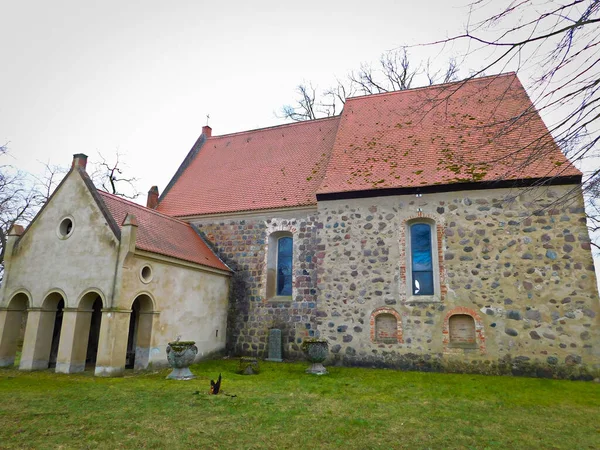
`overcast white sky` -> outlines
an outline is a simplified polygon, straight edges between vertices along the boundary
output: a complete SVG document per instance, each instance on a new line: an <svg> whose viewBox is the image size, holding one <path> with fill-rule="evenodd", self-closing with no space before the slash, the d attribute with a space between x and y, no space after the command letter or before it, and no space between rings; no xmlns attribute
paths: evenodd
<svg viewBox="0 0 600 450"><path fill-rule="evenodd" d="M37 175L43 171L42 163L69 166L73 153L84 153L96 161L100 151L108 160L118 151L124 155L127 173L138 178L138 189L144 194L154 184L162 191L201 132L207 113L215 135L285 123L276 115L284 104L294 103L296 85L308 80L320 89L328 87L364 62L376 63L382 53L402 46L429 42L462 32L468 20L469 0L441 0L419 1L379 0L229 1L179 0L170 2L154 0L52 0L0 1L0 54L3 60L0 75L0 143L8 142L10 157L5 162ZM450 56L460 56L466 49L457 46L443 48L411 48L411 61L417 63L430 57L443 67ZM482 67L486 55L478 52L462 65L463 73ZM535 73L535 61L521 74L521 81L528 87L527 73ZM137 200L145 204L145 195Z"/></svg>
<svg viewBox="0 0 600 450"><path fill-rule="evenodd" d="M39 162L68 165L72 154L81 152L96 160L98 151L109 159L117 149L124 154L131 174L140 178L139 189L144 193L155 183L162 191L200 133L209 113L213 134L222 134L284 123L276 114L284 103L293 103L296 85L306 80L323 89L364 62L377 62L381 53L404 44L423 43L463 29L467 15L466 1L312 1L293 2L271 1L209 1L106 0L101 2L72 0L1 2L0 52L3 56L3 67L0 73L0 141L8 142L14 165L35 174L43 170ZM416 62L428 56L415 49L413 58ZM449 52L439 57L444 62Z"/></svg>

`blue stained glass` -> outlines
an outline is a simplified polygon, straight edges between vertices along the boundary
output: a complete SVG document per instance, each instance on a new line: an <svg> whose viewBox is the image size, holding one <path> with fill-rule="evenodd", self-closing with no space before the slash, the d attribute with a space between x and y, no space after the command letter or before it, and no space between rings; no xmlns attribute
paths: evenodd
<svg viewBox="0 0 600 450"><path fill-rule="evenodd" d="M413 282L413 295L433 295L433 271L431 241L431 227L427 224L415 224L410 227L411 239L411 266Z"/></svg>
<svg viewBox="0 0 600 450"><path fill-rule="evenodd" d="M292 295L292 266L293 244L292 238L288 237L283 237L278 240L277 274L277 291L276 295L287 296Z"/></svg>

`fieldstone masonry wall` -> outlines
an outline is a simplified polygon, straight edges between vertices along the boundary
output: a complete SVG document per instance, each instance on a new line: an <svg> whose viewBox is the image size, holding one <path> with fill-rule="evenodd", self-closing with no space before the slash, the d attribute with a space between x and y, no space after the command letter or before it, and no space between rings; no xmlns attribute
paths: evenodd
<svg viewBox="0 0 600 450"><path fill-rule="evenodd" d="M228 350L233 353L263 357L268 357L268 333L271 328L282 329L283 358L297 358L302 354L299 345L304 338L314 336L316 327L317 278L316 271L319 249L316 230L317 222L314 214L299 212L294 216L289 213L283 217L258 216L216 221L192 221L211 243L219 256L235 271L230 292L230 305L228 329ZM293 240L293 288L291 297L277 297L267 298L267 262L269 235L281 231L292 233Z"/></svg>
<svg viewBox="0 0 600 450"><path fill-rule="evenodd" d="M281 328L285 359L301 357L300 344L305 337L321 336L329 340L333 363L435 370L452 361L492 365L510 358L520 361L554 365L579 363L600 369L600 310L592 257L581 197L565 206L556 201L573 188L569 185L524 190L501 189L328 201L319 202L317 211L277 213L280 217L257 215L234 219L204 219L193 222L235 273L232 282L227 342L230 353L267 357L269 329ZM407 244L408 226L415 221L428 221L434 231L435 295L425 299L410 295ZM294 244L292 297L267 297L267 275L269 236L282 232L291 233ZM459 329L450 330L451 317L457 315ZM451 333L459 336L451 341Z"/></svg>
<svg viewBox="0 0 600 450"><path fill-rule="evenodd" d="M591 367L600 367L600 311L593 263L581 196L564 207L557 201L574 186L556 186L529 190L501 189L457 192L411 196L396 196L319 202L318 209L323 228L319 230L319 238L325 249L319 267L319 309L318 330L329 341L334 360L344 364L409 367L416 354L423 363L456 359L492 363L506 357L551 364L580 362ZM406 244L407 222L420 217L434 221L437 232L437 251L439 259L439 282L435 288L438 297L424 302L409 296L406 278ZM389 344L374 341L372 312L383 307L393 309L401 318L402 342ZM452 346L448 338L448 320L453 313L474 317L477 345Z"/></svg>

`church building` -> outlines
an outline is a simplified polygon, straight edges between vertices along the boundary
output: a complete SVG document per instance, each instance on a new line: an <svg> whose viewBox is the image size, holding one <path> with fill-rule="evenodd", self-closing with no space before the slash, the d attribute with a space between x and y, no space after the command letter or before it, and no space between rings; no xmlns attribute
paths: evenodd
<svg viewBox="0 0 600 450"><path fill-rule="evenodd" d="M600 369L600 307L581 187L582 175L560 151L514 73L447 84L347 99L339 116L218 136L207 125L160 197L157 187L150 189L146 208L96 189L85 172L86 155L74 155L72 169L28 228L14 226L6 248L5 277L0 290L0 366L14 365L21 324L26 315L20 370L55 368L57 372L73 373L94 365L96 375L119 375L124 369L166 364L165 345L177 336L198 342L200 359L216 352L267 357L269 330L282 330L284 359L300 358L303 339L318 337L328 340L332 364L432 370L452 362L494 364L509 356L551 367L571 364Z"/></svg>

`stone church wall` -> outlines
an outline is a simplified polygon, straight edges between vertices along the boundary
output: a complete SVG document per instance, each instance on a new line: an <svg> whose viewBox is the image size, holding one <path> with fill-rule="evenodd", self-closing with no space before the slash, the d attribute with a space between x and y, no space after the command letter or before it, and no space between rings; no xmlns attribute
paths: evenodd
<svg viewBox="0 0 600 450"><path fill-rule="evenodd" d="M192 221L209 242L213 243L214 250L234 272L229 298L228 331L227 342L229 351L235 354L268 357L268 335L271 328L282 329L283 358L298 358L301 354L299 344L304 338L314 336L316 327L317 285L316 269L318 252L315 211L289 211L281 214L273 213L274 217L263 215L246 216L235 219L220 219ZM267 273L270 237L283 232L293 237L293 288L291 297L267 296Z"/></svg>
<svg viewBox="0 0 600 450"><path fill-rule="evenodd" d="M553 366L579 364L600 367L600 310L593 263L581 195L566 203L556 202L574 186L556 186L531 190L501 189L328 201L318 202L319 217L323 224L318 236L325 247L319 271L319 334L329 341L334 362L352 365L368 365L433 370L448 362L461 361L491 365L508 358ZM436 295L426 298L409 295L407 234L410 221L425 221L433 225ZM398 330L392 332L394 319Z"/></svg>

